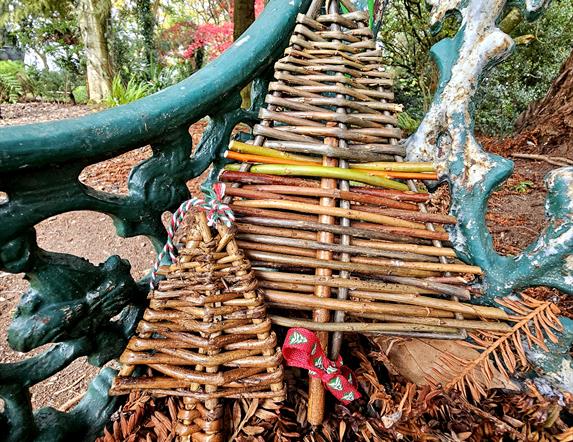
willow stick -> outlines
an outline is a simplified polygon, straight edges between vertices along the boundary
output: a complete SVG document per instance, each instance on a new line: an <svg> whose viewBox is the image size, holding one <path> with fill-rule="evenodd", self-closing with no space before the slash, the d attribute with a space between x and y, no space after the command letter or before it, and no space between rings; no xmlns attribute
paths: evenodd
<svg viewBox="0 0 573 442"><path fill-rule="evenodd" d="M322 308L333 311L334 310L354 313L357 315L364 313L394 315L400 315L421 318L425 317L436 318L453 318L453 312L432 308L407 305L344 300L329 298L319 298L306 294L295 293L283 291L269 290L263 290L264 295L266 300L282 307L310 310L318 308ZM398 316L393 316L393 319L387 322L402 322Z"/></svg>
<svg viewBox="0 0 573 442"><path fill-rule="evenodd" d="M388 171L383 171L366 169L356 168L351 168L354 170L373 175L381 177L386 177L396 179L407 179L430 180L437 180L438 177L436 173L428 173L424 172L420 173L412 172Z"/></svg>
<svg viewBox="0 0 573 442"><path fill-rule="evenodd" d="M365 290L370 292L417 296L442 293L441 291L424 288L415 287L410 285L388 282L384 282L381 280L366 280L354 278L352 279L344 279L337 276L327 277L321 277L313 275L305 275L297 273L290 273L260 270L256 270L255 272L261 281L291 282L294 284L301 284L312 285L321 284L336 288L343 287L352 290Z"/></svg>
<svg viewBox="0 0 573 442"><path fill-rule="evenodd" d="M224 170L220 176L221 181L229 181L237 183L256 184L282 185L318 188L319 184L317 181L298 178L284 177L266 174L258 174L242 171L238 171Z"/></svg>
<svg viewBox="0 0 573 442"><path fill-rule="evenodd" d="M396 162L370 162L366 163L350 163L350 168L365 170L411 172L416 172L435 173L435 166L430 162L402 162L404 163Z"/></svg>
<svg viewBox="0 0 573 442"><path fill-rule="evenodd" d="M279 220L301 221L312 222L315 218L311 216L295 213L261 209L249 207L245 207L235 204L229 205L235 214L259 217L273 218Z"/></svg>
<svg viewBox="0 0 573 442"><path fill-rule="evenodd" d="M230 150L233 151L245 154L250 154L277 158L288 159L320 164L322 162L319 158L289 153L280 151L266 147L253 145L233 140L229 146Z"/></svg>
<svg viewBox="0 0 573 442"><path fill-rule="evenodd" d="M313 425L318 425L322 423L324 413L325 391L320 379L313 377L309 377L309 389L307 419ZM335 224L335 218L329 213L336 204L335 199L327 197L320 197L320 206L325 208L326 211L315 213L319 214L318 223L327 224ZM313 321L320 323L327 323L330 319L330 312L326 309L315 309L313 311ZM331 295L330 287L323 285L317 285L314 292L315 298L329 298ZM327 231L317 231L317 242L326 243L334 243L334 235ZM327 262L332 259L332 252L319 250L316 253L316 262ZM325 266L315 266L315 275L330 277L332 274L332 268ZM321 188L331 189L336 187L336 181L330 177L323 176L321 180ZM328 333L320 333L318 336L320 343L325 352L328 352L329 338ZM323 157L323 167L338 166L337 160L327 157ZM324 143L330 145L337 145L336 139L325 138Z"/></svg>
<svg viewBox="0 0 573 442"><path fill-rule="evenodd" d="M426 262L414 262L394 260L390 260L379 258L372 258L355 256L351 258L351 262L355 262L363 264L384 265L411 269L435 271L440 272L447 272L466 273L478 275L484 274L480 267L463 264L458 264Z"/></svg>
<svg viewBox="0 0 573 442"><path fill-rule="evenodd" d="M245 200L234 202L234 207L246 207L266 209L278 209L336 217L340 217L370 222L395 227L402 227L412 229L426 230L423 224L411 222L388 216L355 210L332 207L323 207L315 205L302 203L293 203L289 201L273 200Z"/></svg>
<svg viewBox="0 0 573 442"><path fill-rule="evenodd" d="M284 166L271 164L253 165L250 172L265 174L285 176L305 176L325 178L352 180L385 188L405 191L409 189L405 184L382 177L376 176L369 173L329 166L310 166L294 165ZM233 170L226 165L225 170Z"/></svg>
<svg viewBox="0 0 573 442"><path fill-rule="evenodd" d="M323 249L308 249L290 246L283 245L280 249L281 253L286 255L301 256L305 257L314 258L316 255L317 250L325 250ZM247 251L254 251L273 252L277 251L277 247L273 245L261 243L242 241L238 241L240 247Z"/></svg>
<svg viewBox="0 0 573 442"><path fill-rule="evenodd" d="M314 161L306 161L288 158L281 158L252 154L246 154L233 151L225 151L225 157L229 159L261 165L290 166L304 166L320 168L321 166ZM422 172L423 173L367 169L353 168L350 172L357 172L372 176L388 179L392 178L401 179L409 179L436 180L438 176L434 173L430 173ZM227 170L238 170L241 164L230 164L224 167ZM362 181L357 178L356 181ZM388 185L383 186L388 188Z"/></svg>
<svg viewBox="0 0 573 442"><path fill-rule="evenodd" d="M357 152L355 151L346 152L342 149L328 146L320 143L315 143L300 141L295 141L269 140L264 143L265 147L271 148L287 152L309 154L313 154L317 155L321 153L326 153L332 156L335 156L341 159L349 159L367 162L371 161L392 159L394 154L404 154L404 147L394 147L390 145L380 145L371 147L368 149L363 149Z"/></svg>
<svg viewBox="0 0 573 442"><path fill-rule="evenodd" d="M314 294L315 286L313 285L296 284L285 282L277 282L260 280L259 283L259 288L263 289L267 289L285 291L292 291L301 293L305 293Z"/></svg>
<svg viewBox="0 0 573 442"><path fill-rule="evenodd" d="M336 234L348 234L354 237L367 238L389 241L422 244L430 244L429 240L423 239L419 239L411 235L400 235L388 232L382 229L362 228L358 228L354 227L346 228L334 225L326 225L314 222L303 220L295 220L277 219L277 217L271 217L248 216L239 219L240 226L251 224L261 226L285 228L289 228L307 231L317 231L326 230Z"/></svg>
<svg viewBox="0 0 573 442"><path fill-rule="evenodd" d="M500 332L506 332L512 328L506 322L488 322L480 320L453 319L454 313L427 308L404 308L405 306L394 305L333 299L315 299L308 295L268 290L264 290L264 297L277 306L302 310L309 310L317 306L331 310L344 311L354 317L371 319L389 322L399 322L480 330Z"/></svg>
<svg viewBox="0 0 573 442"><path fill-rule="evenodd" d="M237 141L232 141L229 146L230 150L238 153L282 159L291 160L306 163L315 163L320 164L321 160L318 158L305 155L298 155L266 147L258 146ZM353 169L394 172L431 173L435 173L435 168L432 162L409 162L405 163L391 162L368 162L366 163L350 163L349 167Z"/></svg>
<svg viewBox="0 0 573 442"><path fill-rule="evenodd" d="M353 238L351 242L354 246L375 248L392 251L401 251L433 256L443 256L455 258L456 254L453 249L444 247L440 248L433 246L427 246L412 244L393 243L370 240L362 240Z"/></svg>
<svg viewBox="0 0 573 442"><path fill-rule="evenodd" d="M395 318L396 322L412 323L419 324L452 327L463 329L481 330L495 332L507 332L511 330L511 328L506 322L488 322L476 320L455 319L443 318L424 318L420 317L412 318L405 316L402 318ZM382 315L370 313L352 313L352 316L358 318L362 318L392 322L392 316L388 315Z"/></svg>
<svg viewBox="0 0 573 442"><path fill-rule="evenodd" d="M278 228L261 226L239 222L234 225L236 225L238 232L246 234L267 235L275 237L294 238L314 241L316 238L316 234L308 231L288 229L289 228ZM245 218L240 220L243 221L248 219Z"/></svg>
<svg viewBox="0 0 573 442"><path fill-rule="evenodd" d="M317 269L324 268L332 270L346 270L350 272L357 272L365 274L371 274L382 275L382 277L393 276L410 277L413 279L434 276L437 272L426 270L411 269L393 266L365 264L352 262L348 263L336 261L330 261L326 259L314 259L303 257L298 257L260 251L247 250L246 254L253 259L275 264L285 264L297 267L309 267ZM422 280L424 283L429 284L429 282ZM318 253L331 253L319 251Z"/></svg>
<svg viewBox="0 0 573 442"><path fill-rule="evenodd" d="M428 333L454 333L458 331L456 328L448 327L439 327L416 324L382 323L367 323L361 322L351 323L347 322L343 323L317 323L313 321L288 318L276 315L270 315L270 319L275 325L292 328L293 327L302 327L313 331L334 332L378 333L384 332L393 334L400 333L425 332Z"/></svg>
<svg viewBox="0 0 573 442"><path fill-rule="evenodd" d="M343 244L325 244L310 240L279 237L267 235L245 234L239 234L237 238L246 244L259 243L277 246L285 246L298 248L303 250L307 249L316 250L326 250L338 253L345 253L352 255L387 258L407 261L432 262L436 262L438 258L418 254L398 251L388 251L365 247L348 246Z"/></svg>
<svg viewBox="0 0 573 442"><path fill-rule="evenodd" d="M407 202L403 202L392 199L367 195L336 189L319 189L311 187L290 186L278 185L255 185L247 187L248 189L263 192L270 192L282 194L308 196L328 196L336 198L340 198L356 202L380 206L384 206L414 212L418 212L417 205Z"/></svg>
<svg viewBox="0 0 573 442"><path fill-rule="evenodd" d="M320 285L325 285L335 288L347 288L351 290L356 290L361 289L373 292L382 293L418 296L424 294L438 294L442 292L424 288L420 288L408 285L371 280L367 281L360 279L345 279L333 276L329 277L324 277L294 273L290 273L270 271L255 270L257 277L262 281L285 282L292 282L293 284Z"/></svg>
<svg viewBox="0 0 573 442"><path fill-rule="evenodd" d="M291 195L287 195L269 192L267 191L258 191L249 189L241 188L235 188L231 187L231 188L226 189L226 195L243 198L250 199L268 199L281 200L296 201L306 203L313 203L313 199L308 197L299 197Z"/></svg>
<svg viewBox="0 0 573 442"><path fill-rule="evenodd" d="M424 307L431 307L480 318L501 320L504 321L509 319L508 315L501 309L490 307L479 306L471 304L467 304L455 301L435 298L417 295L385 293L360 290L354 290L351 295L356 298L375 301L378 300L386 302L405 303L405 304L416 305Z"/></svg>
<svg viewBox="0 0 573 442"><path fill-rule="evenodd" d="M400 209L392 209L384 208L368 205L352 203L352 209L373 213L377 213L390 216L407 219L415 221L452 225L457 223L457 219L452 216L439 213L427 213L416 211L404 211Z"/></svg>
<svg viewBox="0 0 573 442"><path fill-rule="evenodd" d="M384 189L369 187L362 186L358 187L353 185L352 192L357 193L368 195L379 196L400 201L410 201L418 203L423 202L428 202L431 196L427 193L420 193L416 191L397 191L390 189Z"/></svg>
<svg viewBox="0 0 573 442"><path fill-rule="evenodd" d="M320 167L320 164L313 161L304 161L287 158L281 158L251 154L240 153L229 150L225 152L225 158L244 162L242 163L248 162L258 164L290 165L307 165ZM239 164L227 165L227 171L240 166Z"/></svg>
<svg viewBox="0 0 573 442"><path fill-rule="evenodd" d="M383 225L369 222L357 222L352 225L358 228L370 230L377 230L400 235L410 236L416 238L423 238L433 240L448 241L450 236L445 232L432 231L424 229L413 229Z"/></svg>

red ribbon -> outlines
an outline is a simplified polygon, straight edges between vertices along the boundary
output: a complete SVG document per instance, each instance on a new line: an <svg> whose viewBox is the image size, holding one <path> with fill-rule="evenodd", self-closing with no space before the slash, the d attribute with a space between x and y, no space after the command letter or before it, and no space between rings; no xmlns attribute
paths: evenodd
<svg viewBox="0 0 573 442"><path fill-rule="evenodd" d="M309 370L309 376L316 378L320 378L327 389L339 400L346 405L361 396L356 387L356 383L352 372L349 368L343 365L342 359L339 355L336 361L329 360L326 356L317 336L312 332L303 328L293 328L288 331L282 350L285 360L288 365Z"/></svg>

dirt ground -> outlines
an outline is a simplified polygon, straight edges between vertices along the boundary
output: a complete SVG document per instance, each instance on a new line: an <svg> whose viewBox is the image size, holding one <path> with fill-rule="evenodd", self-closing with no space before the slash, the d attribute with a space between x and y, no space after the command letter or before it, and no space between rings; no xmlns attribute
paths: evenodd
<svg viewBox="0 0 573 442"><path fill-rule="evenodd" d="M83 256L95 264L102 262L110 256L116 254L131 261L133 276L138 278L144 275L152 264L155 254L148 240L143 237L124 239L117 237L111 221L107 216L93 212L74 212L48 219L37 226L39 246L48 250ZM514 175L491 197L487 219L497 250L505 254L515 254L531 243L545 224L544 212L545 190L542 180L546 173L555 167L544 162L517 160ZM49 406L64 409L78 400L97 370L82 359L74 362L65 371L32 388L34 406ZM82 174L81 180L97 189L119 194L125 193L128 173L134 165L151 155L148 146L118 157L89 167ZM95 110L86 106L30 104L1 105L0 126L20 124L81 116ZM0 274L0 362L13 362L28 356L11 350L6 341L5 334L20 294L28 285L20 275ZM554 297L566 315L573 311L573 302L555 291L545 290L542 295ZM508 154L503 140L484 140L487 147L501 154ZM205 123L201 122L191 133L196 144ZM435 204L447 206L447 194ZM513 151L518 151L521 147L512 145Z"/></svg>

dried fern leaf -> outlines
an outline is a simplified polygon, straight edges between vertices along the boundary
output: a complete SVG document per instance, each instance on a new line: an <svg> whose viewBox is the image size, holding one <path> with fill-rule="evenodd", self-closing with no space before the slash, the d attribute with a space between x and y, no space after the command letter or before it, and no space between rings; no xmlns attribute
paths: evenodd
<svg viewBox="0 0 573 442"><path fill-rule="evenodd" d="M521 298L505 298L496 301L512 313L509 320L515 323L509 332L477 331L469 334L472 341L470 347L480 352L475 359L466 359L450 354L444 354L440 360L443 371L433 370L427 379L430 384L436 388L442 385L444 390L457 389L465 396L477 401L486 395L488 389L496 387L493 383L496 374L509 381L509 377L519 369L526 369L528 364L525 352L524 339L529 347L537 346L548 352L547 341L555 343L558 339L554 332L562 331L562 326L557 317L559 310L555 304L547 301L540 301L522 294Z"/></svg>

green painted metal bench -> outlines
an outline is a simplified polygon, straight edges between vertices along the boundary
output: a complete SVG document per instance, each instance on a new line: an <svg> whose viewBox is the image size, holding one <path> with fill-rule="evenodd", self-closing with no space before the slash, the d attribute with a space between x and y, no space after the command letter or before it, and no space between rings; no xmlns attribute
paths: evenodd
<svg viewBox="0 0 573 442"><path fill-rule="evenodd" d="M13 349L26 352L48 343L56 343L50 350L15 364L0 364L0 395L5 405L0 417L0 429L8 441L58 441L94 438L119 404L106 394L116 371L105 367L92 382L84 399L67 414L50 408L33 411L28 388L57 373L79 357L88 356L89 362L100 367L120 354L141 315L147 292L147 280L135 281L130 275L130 264L114 255L98 267L79 257L48 252L38 247L34 226L49 217L71 211L92 210L112 216L119 236L147 235L159 250L165 240L161 214L174 209L190 195L185 182L199 175L215 162L220 162L234 127L239 123L255 123L274 64L288 42L297 14L309 8L310 0L273 0L253 26L221 57L185 81L135 103L74 120L0 129L0 192L5 192L8 200L0 201L0 271L26 274L32 288L22 296L7 337ZM473 135L472 102L480 75L511 52L512 40L495 26L505 6L506 0L431 1L436 26L456 8L463 20L456 37L441 41L432 49L442 74L434 103L417 132L406 143L410 159L435 161L441 177L450 182L453 202L451 211L460 220L449 235L463 261L481 266L484 271L485 302L493 305L495 296L506 296L530 286L546 285L573 294L573 167L558 169L547 178L549 227L518 257L504 257L495 253L484 219L489 194L512 173L512 162L484 152ZM84 167L151 144L154 155L135 167L130 174L127 197L97 191L82 184L78 178ZM564 357L573 339L573 326L563 318L566 331L543 365L563 385L572 362ZM188 126L206 116L211 120L198 146L193 150ZM254 79L252 109L241 110L240 90ZM548 1L528 0L519 3L531 18L542 12Z"/></svg>

